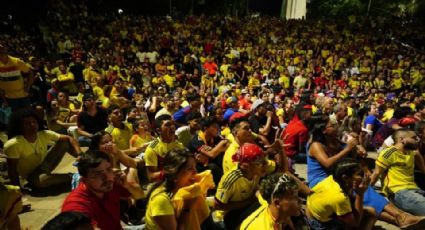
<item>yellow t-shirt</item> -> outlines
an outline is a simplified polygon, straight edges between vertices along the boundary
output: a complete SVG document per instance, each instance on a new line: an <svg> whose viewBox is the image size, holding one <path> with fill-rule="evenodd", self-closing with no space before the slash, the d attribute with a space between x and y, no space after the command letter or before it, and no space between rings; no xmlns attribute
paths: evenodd
<svg viewBox="0 0 425 230"><path fill-rule="evenodd" d="M150 135L143 137L139 136L141 135L135 134L131 137L130 142L130 147L139 147L148 142L152 141L154 138Z"/></svg>
<svg viewBox="0 0 425 230"><path fill-rule="evenodd" d="M15 137L11 139L6 142L4 147L4 151L8 158L15 159L19 159L19 162L17 168L18 173L21 177L25 178L31 173L42 163L44 159L47 155L48 146L59 140L61 134L48 130L43 130L38 132L37 133L37 140L33 143L29 142L21 135Z"/></svg>
<svg viewBox="0 0 425 230"><path fill-rule="evenodd" d="M21 59L10 56L8 56L8 62L4 63L0 62L0 90L5 90L5 97L13 99L26 97L28 95L25 91L24 84L24 79L21 73L29 73L31 66L26 63L21 60Z"/></svg>
<svg viewBox="0 0 425 230"><path fill-rule="evenodd" d="M3 216L0 216L0 226L7 227L6 224L10 222L11 221L10 217L16 216L21 212L23 207L22 200L22 195L18 186L0 184L0 212Z"/></svg>
<svg viewBox="0 0 425 230"><path fill-rule="evenodd" d="M151 230L156 230L158 225L156 223L154 219L154 217L158 216L162 216L175 215L174 208L171 201L171 194L166 193L165 187L166 186L162 185L161 186L155 189L151 194L149 198L149 199L145 216L146 229Z"/></svg>
<svg viewBox="0 0 425 230"><path fill-rule="evenodd" d="M68 72L64 74L60 73L57 77L57 78L59 82L68 81L72 81L74 80L74 76L72 72Z"/></svg>
<svg viewBox="0 0 425 230"><path fill-rule="evenodd" d="M163 78L168 87L173 88L174 88L174 83L175 85L176 78L173 76L167 74L163 76Z"/></svg>
<svg viewBox="0 0 425 230"><path fill-rule="evenodd" d="M352 212L352 209L349 198L344 194L341 188L338 183L334 181L333 176L330 176L325 179L312 188L313 192L307 199L307 207L313 217L317 220L323 222L327 222L333 219L335 215L338 216L342 216Z"/></svg>
<svg viewBox="0 0 425 230"><path fill-rule="evenodd" d="M158 163L159 159L158 158L162 159L166 156L168 152L174 149L183 149L184 147L182 143L177 141L171 142L172 143L167 143L163 142L160 138L156 138L146 149L144 158L146 167L147 166L158 167Z"/></svg>
<svg viewBox="0 0 425 230"><path fill-rule="evenodd" d="M121 128L114 127L111 125L106 128L105 131L111 134L113 141L116 145L117 145L118 149L123 150L129 149L129 145L133 132L132 125L128 123L124 123L124 129L119 129Z"/></svg>
<svg viewBox="0 0 425 230"><path fill-rule="evenodd" d="M396 78L398 79L393 79L391 83L391 86L392 90L396 90L402 88L403 84L404 84L404 80L401 78Z"/></svg>
<svg viewBox="0 0 425 230"><path fill-rule="evenodd" d="M222 162L223 168L223 173L225 173L229 171L237 165L237 163L232 161L232 156L236 153L239 148L239 144L234 140L233 140L226 150L223 157L223 164ZM233 135L232 136L233 138Z"/></svg>
<svg viewBox="0 0 425 230"><path fill-rule="evenodd" d="M388 195L388 192L395 193L401 190L408 189L417 189L418 187L414 180L414 172L415 162L414 164L415 153L412 151L406 154L400 151L393 146L390 147L380 152L378 158L375 163L379 166L388 171L386 176L384 182L383 192Z"/></svg>
<svg viewBox="0 0 425 230"><path fill-rule="evenodd" d="M260 80L258 78L251 76L250 78L249 76L248 87L250 88L255 87L259 87L260 85Z"/></svg>
<svg viewBox="0 0 425 230"><path fill-rule="evenodd" d="M290 86L290 81L289 77L288 77L285 75L281 75L279 79L279 82L284 89L288 89Z"/></svg>
<svg viewBox="0 0 425 230"><path fill-rule="evenodd" d="M390 120L393 116L394 112L394 110L392 107L391 109L387 109L384 113L382 117L381 121L385 123L386 122Z"/></svg>
<svg viewBox="0 0 425 230"><path fill-rule="evenodd" d="M247 230L275 230L276 223L273 219L268 208L268 205L262 205L261 207L256 210L244 220L240 226L240 229ZM283 226L278 226L281 227Z"/></svg>

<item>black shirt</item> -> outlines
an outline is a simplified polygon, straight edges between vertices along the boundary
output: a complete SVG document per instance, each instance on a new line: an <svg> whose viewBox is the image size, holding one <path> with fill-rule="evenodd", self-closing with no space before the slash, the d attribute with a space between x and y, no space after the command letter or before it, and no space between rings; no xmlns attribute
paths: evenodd
<svg viewBox="0 0 425 230"><path fill-rule="evenodd" d="M94 134L99 131L104 130L107 126L108 119L108 115L106 111L98 106L96 114L94 116L90 116L86 111L79 113L77 123L78 123L78 127L84 127L83 130L89 133Z"/></svg>

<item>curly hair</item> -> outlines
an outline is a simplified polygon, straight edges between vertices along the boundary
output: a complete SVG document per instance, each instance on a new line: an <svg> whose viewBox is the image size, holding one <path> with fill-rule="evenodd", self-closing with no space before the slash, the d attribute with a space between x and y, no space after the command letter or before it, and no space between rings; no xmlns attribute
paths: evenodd
<svg viewBox="0 0 425 230"><path fill-rule="evenodd" d="M11 117L10 118L8 126L8 135L9 139L19 135L22 135L23 129L23 122L25 118L32 117L37 121L39 127L39 131L43 129L44 129L43 121L42 120L38 115L35 110L34 110L30 108L24 108L26 109L21 109L13 113Z"/></svg>
<svg viewBox="0 0 425 230"><path fill-rule="evenodd" d="M298 190L298 185L296 181L290 176L286 174L279 173L276 173L269 175L261 181L260 185L260 189L259 189L262 196L268 203L271 203L272 199L277 198L279 199L284 197L289 191Z"/></svg>

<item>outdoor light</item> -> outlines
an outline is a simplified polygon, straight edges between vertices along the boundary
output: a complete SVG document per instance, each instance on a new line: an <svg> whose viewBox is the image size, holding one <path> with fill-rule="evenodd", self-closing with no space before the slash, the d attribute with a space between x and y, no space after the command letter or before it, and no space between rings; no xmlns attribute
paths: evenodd
<svg viewBox="0 0 425 230"><path fill-rule="evenodd" d="M122 9L118 9L118 14L122 14L123 12L123 10Z"/></svg>

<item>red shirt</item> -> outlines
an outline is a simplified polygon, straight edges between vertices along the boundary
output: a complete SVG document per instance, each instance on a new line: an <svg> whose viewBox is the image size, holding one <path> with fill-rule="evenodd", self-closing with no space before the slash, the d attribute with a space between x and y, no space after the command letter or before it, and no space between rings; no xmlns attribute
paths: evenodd
<svg viewBox="0 0 425 230"><path fill-rule="evenodd" d="M62 208L62 212L74 211L83 213L91 219L92 225L97 225L100 229L105 230L113 230L122 229L120 222L120 199L123 197L129 197L130 193L126 189L119 185L115 184L113 190L110 192L105 194L103 198L99 198L92 193L86 186L83 182L80 182L79 186L68 195L63 204Z"/></svg>
<svg viewBox="0 0 425 230"><path fill-rule="evenodd" d="M203 67L209 71L209 75L215 75L218 69L218 67L216 63L212 62L208 62L204 63Z"/></svg>
<svg viewBox="0 0 425 230"><path fill-rule="evenodd" d="M297 154L300 148L300 146L305 146L308 140L308 130L307 128L299 118L295 115L291 121L290 121L282 134L281 139L285 138L284 141L285 147L285 152L288 157L291 157Z"/></svg>

